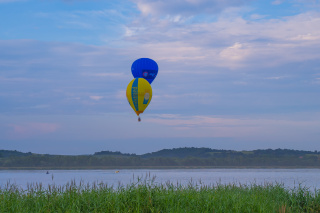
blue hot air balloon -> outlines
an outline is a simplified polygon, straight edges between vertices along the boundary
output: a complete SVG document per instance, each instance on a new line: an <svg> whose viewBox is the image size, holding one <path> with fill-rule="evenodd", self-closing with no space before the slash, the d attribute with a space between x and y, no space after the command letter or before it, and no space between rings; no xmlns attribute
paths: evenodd
<svg viewBox="0 0 320 213"><path fill-rule="evenodd" d="M157 63L153 60L148 58L140 58L133 62L132 67L131 65L131 70L134 77L135 78L143 78L145 79L151 84L157 75L158 71L158 67Z"/></svg>

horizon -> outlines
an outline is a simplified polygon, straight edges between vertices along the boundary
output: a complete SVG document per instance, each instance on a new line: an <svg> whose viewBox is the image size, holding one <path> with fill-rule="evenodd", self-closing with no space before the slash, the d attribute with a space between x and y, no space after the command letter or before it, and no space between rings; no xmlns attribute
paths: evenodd
<svg viewBox="0 0 320 213"><path fill-rule="evenodd" d="M24 152L17 150L8 150L0 149L0 151L14 151L23 153L27 153L43 155L62 155L69 156L88 155L95 155L96 153L103 152L107 151L113 153L119 152L121 154L137 155L138 156L147 154L151 154L157 152L165 150L171 150L188 148L201 149L205 149L218 150L227 151L246 152L262 150L272 150L274 151L279 149L281 150L299 151L308 152L318 152L318 150L306 150L288 149L280 149L281 148L273 149L261 149L245 150L241 150L223 149L219 149L204 147L178 147L176 148L172 148L170 149L166 148L151 152L141 153L143 154L131 153L127 153L119 151L115 151L105 150L97 151L93 153L83 154L76 154L72 155L68 154L54 154L42 153L28 152Z"/></svg>
<svg viewBox="0 0 320 213"><path fill-rule="evenodd" d="M320 150L320 2L311 0L273 0L267 1L219 0L154 0L66 1L0 0L0 20L7 20L1 24L0 43L0 149L20 150L27 153L31 150L38 153L78 155L101 150L119 151L123 153L146 153L176 147L187 146L234 150L277 149ZM152 100L138 123L136 114L131 108L126 97L126 87L132 79L131 64L139 58L151 58L158 64L159 70L152 84Z"/></svg>

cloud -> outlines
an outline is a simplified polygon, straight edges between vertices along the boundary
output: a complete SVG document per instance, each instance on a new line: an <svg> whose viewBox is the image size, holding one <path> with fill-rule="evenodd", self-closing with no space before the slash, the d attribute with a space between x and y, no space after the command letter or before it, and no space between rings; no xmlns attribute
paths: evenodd
<svg viewBox="0 0 320 213"><path fill-rule="evenodd" d="M7 112L13 114L20 112L29 114L56 113L78 113L86 111L89 103L96 113L114 108L121 109L113 104L106 104L109 102L116 101L117 92L126 88L132 77L130 69L131 65L135 58L124 53L123 49L59 42L46 42L27 40L0 40L0 80L2 89L0 92L1 101L0 112L3 113ZM35 106L51 106L49 107L33 107ZM104 97L98 101L98 97Z"/></svg>
<svg viewBox="0 0 320 213"><path fill-rule="evenodd" d="M247 117L243 118L235 117L234 118L230 117L201 116L169 115L165 114L163 115L158 115L151 118L144 119L144 122L153 123L172 127L172 130L169 130L168 135L171 135L171 131L176 131L175 135L181 137L223 137L243 139L246 138L251 140L255 139L260 142L265 137L285 141L296 140L295 137L302 139L311 135L315 136L318 132L316 127L320 125L316 118L309 120L301 119L297 117L293 118L277 117L276 118L263 116L259 117Z"/></svg>
<svg viewBox="0 0 320 213"><path fill-rule="evenodd" d="M310 34L304 34L298 35L295 37L291 38L291 40L298 41L315 41L320 40L320 35L313 35L309 33Z"/></svg>
<svg viewBox="0 0 320 213"><path fill-rule="evenodd" d="M320 78L316 78L311 82L314 84L320 84Z"/></svg>
<svg viewBox="0 0 320 213"><path fill-rule="evenodd" d="M250 18L254 20L256 20L265 18L269 17L267 15L253 14L249 16L251 17Z"/></svg>
<svg viewBox="0 0 320 213"><path fill-rule="evenodd" d="M224 1L214 0L151 0L153 1L145 0L133 0L137 5L138 9L141 11L143 15L149 15L153 16L158 15L180 15L191 16L195 14L204 13L210 14L214 13L218 13L229 7L236 7L247 4L250 1L236 0L228 0Z"/></svg>
<svg viewBox="0 0 320 213"><path fill-rule="evenodd" d="M123 100L127 100L126 97L126 90L121 90L117 91L117 92L115 96L117 99Z"/></svg>
<svg viewBox="0 0 320 213"><path fill-rule="evenodd" d="M283 3L285 1L281 0L276 0L271 3L274 5L279 5Z"/></svg>
<svg viewBox="0 0 320 213"><path fill-rule="evenodd" d="M222 59L231 60L241 60L246 57L247 53L248 55L248 50L242 46L245 46L237 41L235 44L222 50L219 54Z"/></svg>
<svg viewBox="0 0 320 213"><path fill-rule="evenodd" d="M109 72L107 73L85 73L82 75L87 76L97 77L118 78L125 78L127 79L129 75L124 73L115 73Z"/></svg>
<svg viewBox="0 0 320 213"><path fill-rule="evenodd" d="M288 78L288 76L274 76L272 77L267 77L264 79L273 80L278 80Z"/></svg>
<svg viewBox="0 0 320 213"><path fill-rule="evenodd" d="M90 96L89 95L90 99L97 101L101 100L101 99L105 97L101 96Z"/></svg>
<svg viewBox="0 0 320 213"><path fill-rule="evenodd" d="M11 128L11 129L8 133L8 138L12 139L16 139L31 138L37 136L46 134L53 133L57 131L59 127L59 125L54 123L22 123L20 124L8 124L7 126Z"/></svg>
<svg viewBox="0 0 320 213"><path fill-rule="evenodd" d="M210 22L196 23L180 23L178 24L166 19L148 19L142 18L127 26L131 33L127 35L125 39L129 42L133 42L140 46L135 52L142 52L146 53L152 57L162 60L206 65L234 69L246 67L254 67L261 66L274 67L282 64L319 59L320 54L317 48L320 44L320 33L317 26L320 26L320 12L307 12L278 19L265 18L249 21L244 19L241 15L241 11L228 10L219 15L217 20Z"/></svg>
<svg viewBox="0 0 320 213"><path fill-rule="evenodd" d="M128 84L132 79L130 68L133 61L138 58L147 56L157 61L160 69L156 80L152 85L154 92L151 104L147 110L153 113L193 112L195 107L204 114L214 112L219 114L234 113L256 113L265 111L282 112L289 110L301 110L306 107L311 107L316 104L317 99L307 91L295 95L296 88L292 85L300 85L302 80L313 84L317 82L314 77L308 79L305 70L312 74L312 67L317 66L318 62L309 63L303 54L297 62L304 61L303 67L294 65L289 66L278 59L293 54L293 50L289 52L279 49L283 55L275 55L273 61L268 52L268 47L264 47L261 41L257 42L261 48L260 52L255 53L253 43L237 42L226 45L219 44L209 45L209 35L202 34L204 39L187 42L179 41L147 43L140 46L132 46L116 48L57 42L41 42L26 40L0 41L0 51L4 59L13 63L9 66L5 63L0 63L1 86L8 89L0 91L3 104L0 107L1 113L15 114L19 113L30 114L97 114L105 112L122 112L126 110L131 111L126 100L125 91ZM281 81L271 81L271 79L279 79L283 76L291 76ZM190 32L190 36L198 38L197 34ZM201 29L205 30L205 24L198 25ZM181 36L188 41L192 38ZM296 99L304 100L297 104ZM277 67L282 63L284 67ZM312 56L316 58L318 53ZM224 53L223 57L218 54Z"/></svg>

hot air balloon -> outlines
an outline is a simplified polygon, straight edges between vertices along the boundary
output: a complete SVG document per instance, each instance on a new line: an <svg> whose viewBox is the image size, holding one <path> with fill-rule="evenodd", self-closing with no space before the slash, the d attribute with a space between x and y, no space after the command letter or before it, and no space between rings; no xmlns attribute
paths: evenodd
<svg viewBox="0 0 320 213"><path fill-rule="evenodd" d="M148 82L148 81L143 78L135 78L129 83L127 87L126 94L128 101L130 105L139 117L138 116L138 121L141 121L139 114L144 112L145 108L146 109L150 102L152 97L152 90L151 86Z"/></svg>
<svg viewBox="0 0 320 213"><path fill-rule="evenodd" d="M151 84L154 79L156 78L158 71L158 67L157 63L153 60L148 58L140 58L133 62L132 67L131 65L131 70L134 77L135 78L143 78L145 79Z"/></svg>

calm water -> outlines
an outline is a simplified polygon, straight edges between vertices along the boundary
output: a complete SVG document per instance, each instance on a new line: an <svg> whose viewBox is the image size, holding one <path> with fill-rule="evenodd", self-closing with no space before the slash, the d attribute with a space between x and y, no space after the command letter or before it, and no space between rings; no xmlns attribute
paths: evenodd
<svg viewBox="0 0 320 213"><path fill-rule="evenodd" d="M85 183L101 182L101 181L110 185L118 186L119 182L124 185L131 183L137 180L137 177L154 176L156 176L155 183L164 183L168 181L175 183L187 184L191 181L197 184L201 180L202 184L209 185L220 183L223 184L233 183L240 184L249 184L280 183L289 188L298 187L300 183L303 186L310 188L309 190L320 189L320 169L177 169L171 170L119 170L119 173L115 173L115 170L51 170L48 175L45 170L0 170L0 186L3 187L7 182L14 183L25 189L26 189L28 183L42 183L45 187L49 184L64 185L74 179L78 184L81 180Z"/></svg>

